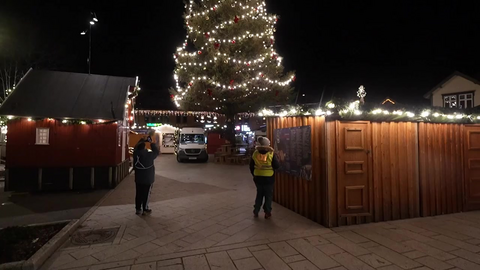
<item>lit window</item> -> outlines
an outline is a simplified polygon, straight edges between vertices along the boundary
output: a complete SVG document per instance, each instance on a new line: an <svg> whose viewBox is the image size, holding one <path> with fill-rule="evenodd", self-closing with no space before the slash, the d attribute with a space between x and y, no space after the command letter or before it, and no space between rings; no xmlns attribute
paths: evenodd
<svg viewBox="0 0 480 270"><path fill-rule="evenodd" d="M473 95L472 93L469 93L465 94L459 94L459 108L463 109L472 108L473 108Z"/></svg>
<svg viewBox="0 0 480 270"><path fill-rule="evenodd" d="M457 96L455 95L445 95L444 98L444 107L449 108L457 108Z"/></svg>
<svg viewBox="0 0 480 270"><path fill-rule="evenodd" d="M48 145L49 143L49 129L47 128L37 128L36 131L36 145Z"/></svg>

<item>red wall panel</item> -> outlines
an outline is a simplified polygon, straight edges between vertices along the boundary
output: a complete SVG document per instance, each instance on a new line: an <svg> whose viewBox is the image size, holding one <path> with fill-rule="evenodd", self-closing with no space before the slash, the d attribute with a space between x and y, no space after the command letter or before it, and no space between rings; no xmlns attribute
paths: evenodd
<svg viewBox="0 0 480 270"><path fill-rule="evenodd" d="M55 120L51 120L29 121L25 119L9 121L8 125L7 150L8 153L6 166L10 168L17 167L83 167L106 166L115 166L121 162L121 147L118 146L118 141L117 124L77 125L67 125ZM42 127L49 128L49 145L36 145L36 129Z"/></svg>

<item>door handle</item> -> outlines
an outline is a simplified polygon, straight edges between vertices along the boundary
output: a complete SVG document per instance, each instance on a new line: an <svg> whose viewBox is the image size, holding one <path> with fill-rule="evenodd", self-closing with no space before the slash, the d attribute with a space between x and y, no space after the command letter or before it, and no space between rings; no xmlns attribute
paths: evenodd
<svg viewBox="0 0 480 270"><path fill-rule="evenodd" d="M371 151L369 150L367 150L365 151L367 155L369 155Z"/></svg>

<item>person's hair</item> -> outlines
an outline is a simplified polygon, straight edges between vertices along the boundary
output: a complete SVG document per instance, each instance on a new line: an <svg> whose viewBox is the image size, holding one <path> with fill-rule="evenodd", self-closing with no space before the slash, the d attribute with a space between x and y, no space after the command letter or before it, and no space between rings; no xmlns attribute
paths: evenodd
<svg viewBox="0 0 480 270"><path fill-rule="evenodd" d="M144 142L142 142L137 145L137 150L141 150L145 149L146 146Z"/></svg>

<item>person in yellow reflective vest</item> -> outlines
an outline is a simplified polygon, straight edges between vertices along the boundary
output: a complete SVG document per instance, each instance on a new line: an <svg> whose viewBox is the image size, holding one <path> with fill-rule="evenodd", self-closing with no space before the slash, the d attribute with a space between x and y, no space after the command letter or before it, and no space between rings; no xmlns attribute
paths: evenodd
<svg viewBox="0 0 480 270"><path fill-rule="evenodd" d="M258 145L252 156L250 163L250 171L254 178L254 181L257 189L257 193L254 208L254 217L258 217L259 212L262 205L265 213L265 218L267 219L271 218L272 205L274 186L275 179L274 177L274 173L280 166L277 158L274 153L274 149L270 147L270 140L265 137L259 137L257 141ZM263 202L265 198L265 202Z"/></svg>

